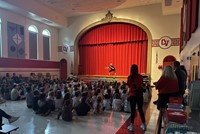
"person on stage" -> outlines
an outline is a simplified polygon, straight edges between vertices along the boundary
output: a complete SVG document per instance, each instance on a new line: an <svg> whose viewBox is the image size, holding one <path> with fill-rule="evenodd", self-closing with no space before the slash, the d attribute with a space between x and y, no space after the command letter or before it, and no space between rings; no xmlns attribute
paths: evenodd
<svg viewBox="0 0 200 134"><path fill-rule="evenodd" d="M111 62L110 65L106 68L109 68L110 69L108 74L109 76L111 72L114 72L115 76L116 74L116 70L113 64Z"/></svg>

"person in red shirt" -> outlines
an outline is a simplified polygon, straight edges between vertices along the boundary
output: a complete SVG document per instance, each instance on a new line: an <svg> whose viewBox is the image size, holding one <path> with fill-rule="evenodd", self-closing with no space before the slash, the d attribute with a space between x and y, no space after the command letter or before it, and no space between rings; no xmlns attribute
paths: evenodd
<svg viewBox="0 0 200 134"><path fill-rule="evenodd" d="M178 82L178 80L175 73L174 72L171 66L166 66L164 69L164 70L160 78L157 82L155 86L158 91L158 100L157 107L160 111L161 108L165 108L167 103L169 102L169 97L177 97L179 89Z"/></svg>
<svg viewBox="0 0 200 134"><path fill-rule="evenodd" d="M136 109L136 105L137 103L139 114L140 112L140 116L142 121L142 125L140 126L144 131L146 130L145 119L144 113L143 110L143 93L139 94L137 93L136 89L141 90L142 90L143 81L143 77L138 72L138 66L135 64L134 63L131 67L130 75L128 77L127 84L129 88L128 96L128 100L130 101L131 112L130 119L130 125L127 127L129 131L134 131L134 127L133 127L135 116Z"/></svg>

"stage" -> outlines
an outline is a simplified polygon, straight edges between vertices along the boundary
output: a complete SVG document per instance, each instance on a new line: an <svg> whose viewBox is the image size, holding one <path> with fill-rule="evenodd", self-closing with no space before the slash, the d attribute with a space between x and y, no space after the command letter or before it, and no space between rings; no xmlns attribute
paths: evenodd
<svg viewBox="0 0 200 134"><path fill-rule="evenodd" d="M111 75L106 75L108 76L104 75L78 75L78 77L81 81L82 80L86 82L97 81L111 81L109 82L117 81L122 82L123 81L127 81L127 77L129 76L125 76Z"/></svg>

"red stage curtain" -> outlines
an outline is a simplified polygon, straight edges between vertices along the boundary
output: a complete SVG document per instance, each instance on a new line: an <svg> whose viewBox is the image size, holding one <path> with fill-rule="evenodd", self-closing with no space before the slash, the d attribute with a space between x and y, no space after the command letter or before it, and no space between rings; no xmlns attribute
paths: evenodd
<svg viewBox="0 0 200 134"><path fill-rule="evenodd" d="M88 45L103 44L112 43L123 42L127 42L138 41L147 40L147 36L145 32L140 27L133 25L125 23L112 23L110 24L102 25L94 28L92 29L88 32L87 31L80 40L79 46L80 45Z"/></svg>
<svg viewBox="0 0 200 134"><path fill-rule="evenodd" d="M146 33L142 29L137 26L129 24L123 23L111 23L109 24L100 26L94 28L88 32L80 39L79 46L79 75L108 75L109 69L104 68L111 63L116 67L117 75L125 76L129 75L130 71L130 66L133 64L137 64L139 67L139 73L146 73L147 56L148 40Z"/></svg>
<svg viewBox="0 0 200 134"><path fill-rule="evenodd" d="M188 0L187 3L188 1L187 6L187 19L186 32L186 37L187 41L189 41L191 37L191 20L192 6L191 8L192 4L192 0Z"/></svg>
<svg viewBox="0 0 200 134"><path fill-rule="evenodd" d="M191 31L192 33L195 32L196 28L197 30L198 24L198 16L199 4L199 0L192 0L192 11L191 15L192 13L191 27Z"/></svg>
<svg viewBox="0 0 200 134"><path fill-rule="evenodd" d="M180 37L180 53L182 50L184 46L185 48L186 42L190 40L192 32L193 33L194 33L198 26L198 13L199 9L198 4L199 6L199 0L183 0L183 8L181 10L181 20Z"/></svg>

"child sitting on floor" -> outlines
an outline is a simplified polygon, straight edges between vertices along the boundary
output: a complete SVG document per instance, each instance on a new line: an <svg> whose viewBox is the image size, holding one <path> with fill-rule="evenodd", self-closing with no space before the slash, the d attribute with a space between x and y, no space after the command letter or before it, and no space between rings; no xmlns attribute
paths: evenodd
<svg viewBox="0 0 200 134"><path fill-rule="evenodd" d="M117 94L116 92L115 97L113 100L112 107L113 111L118 111L118 112L122 110L122 102L118 93Z"/></svg>
<svg viewBox="0 0 200 134"><path fill-rule="evenodd" d="M55 106L56 110L60 111L62 108L64 100L63 101L62 92L59 90L57 90L56 95L55 102Z"/></svg>
<svg viewBox="0 0 200 134"><path fill-rule="evenodd" d="M32 108L33 106L33 93L31 87L26 87L26 103L28 108Z"/></svg>
<svg viewBox="0 0 200 134"><path fill-rule="evenodd" d="M39 109L38 108L38 113L44 116L49 115L51 111L50 107L46 99L46 97L45 93L41 93L39 97L38 103Z"/></svg>
<svg viewBox="0 0 200 134"><path fill-rule="evenodd" d="M97 98L96 103L95 101L93 108L94 106L94 111L92 111L96 114L102 114L103 108L102 100L101 96L97 96Z"/></svg>
<svg viewBox="0 0 200 134"><path fill-rule="evenodd" d="M71 99L67 99L69 100L66 100L64 105L62 109L62 114L61 115L63 120L66 121L72 121L72 104Z"/></svg>
<svg viewBox="0 0 200 134"><path fill-rule="evenodd" d="M76 91L75 93L75 97L72 98L73 102L73 109L75 109L75 111L80 103L80 100L81 96L80 91Z"/></svg>
<svg viewBox="0 0 200 134"><path fill-rule="evenodd" d="M47 98L47 101L50 107L50 110L53 111L55 110L55 102L54 95L54 91L50 91Z"/></svg>
<svg viewBox="0 0 200 134"><path fill-rule="evenodd" d="M90 110L90 106L87 102L86 104L87 97L85 96L84 95L81 99L81 102L78 106L76 110L77 115L82 116L83 116L87 115Z"/></svg>
<svg viewBox="0 0 200 134"><path fill-rule="evenodd" d="M106 94L104 95L103 104L103 108L106 110L111 110L112 109L111 106L111 100L108 94Z"/></svg>
<svg viewBox="0 0 200 134"><path fill-rule="evenodd" d="M33 103L32 107L36 114L37 112L38 114L38 110L39 108L38 103L40 92L38 90L34 90L33 93Z"/></svg>
<svg viewBox="0 0 200 134"><path fill-rule="evenodd" d="M62 119L66 121L71 121L72 119L72 102L71 95L69 92L65 94L64 99L64 103L62 109L59 113L57 117L57 119L58 121L61 115L62 117Z"/></svg>

